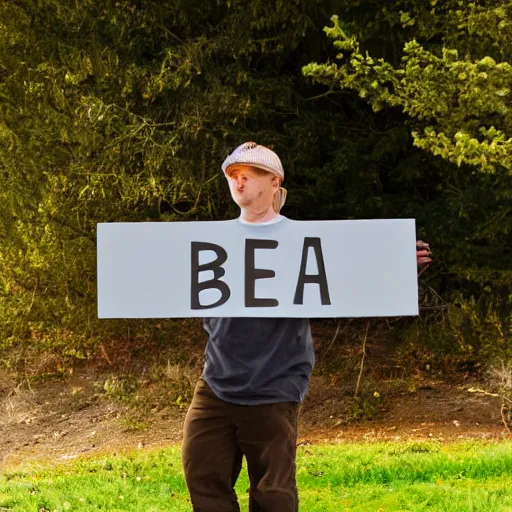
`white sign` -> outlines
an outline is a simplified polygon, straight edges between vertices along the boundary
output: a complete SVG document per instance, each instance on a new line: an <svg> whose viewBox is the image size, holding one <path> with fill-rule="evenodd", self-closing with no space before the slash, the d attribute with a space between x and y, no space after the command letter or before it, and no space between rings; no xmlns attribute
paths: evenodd
<svg viewBox="0 0 512 512"><path fill-rule="evenodd" d="M364 317L418 315L418 302L415 224L413 219L396 220L297 221L285 219L270 225L246 225L237 220L214 222L125 223L98 224L98 318L239 317Z"/></svg>

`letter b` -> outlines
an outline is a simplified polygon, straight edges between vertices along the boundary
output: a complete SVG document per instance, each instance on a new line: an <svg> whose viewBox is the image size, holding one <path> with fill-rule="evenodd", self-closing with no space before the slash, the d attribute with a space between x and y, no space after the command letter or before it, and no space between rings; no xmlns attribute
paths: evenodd
<svg viewBox="0 0 512 512"><path fill-rule="evenodd" d="M227 261L227 253L224 248L218 245L206 242L191 242L191 310L209 309L221 306L229 300L230 296L230 290L228 286L225 282L219 279L225 275L225 269L221 266ZM214 304L208 305L201 305L199 298L199 293L204 290L213 288L220 291L221 296ZM216 252L217 258L211 262L199 265L199 252L209 250ZM214 274L214 278L200 283L199 280L199 272L212 270Z"/></svg>

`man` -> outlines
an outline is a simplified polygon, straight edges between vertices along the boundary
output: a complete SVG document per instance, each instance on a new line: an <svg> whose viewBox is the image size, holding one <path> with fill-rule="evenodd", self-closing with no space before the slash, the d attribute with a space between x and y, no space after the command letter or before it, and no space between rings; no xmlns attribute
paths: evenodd
<svg viewBox="0 0 512 512"><path fill-rule="evenodd" d="M305 396L314 362L314 355L309 320L304 318L210 318L203 323L209 336L205 356L205 365L185 420L182 459L187 484L195 512L233 512L240 511L234 488L245 455L250 479L249 508L250 512L297 512L298 505L295 471L298 409ZM242 212L238 221L259 228L285 220L279 213L286 199L286 190L280 186L285 178L280 158L270 149L252 142L247 142L236 148L222 165L233 199ZM428 245L418 242L418 263L430 263Z"/></svg>

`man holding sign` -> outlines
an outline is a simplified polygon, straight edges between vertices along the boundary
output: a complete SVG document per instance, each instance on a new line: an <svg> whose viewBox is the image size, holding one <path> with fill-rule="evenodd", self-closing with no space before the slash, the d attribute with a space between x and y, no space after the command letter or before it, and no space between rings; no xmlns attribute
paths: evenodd
<svg viewBox="0 0 512 512"><path fill-rule="evenodd" d="M197 385L185 422L182 450L183 467L194 510L198 512L239 512L234 486L242 466L242 457L246 457L250 482L249 504L251 512L296 512L298 508L295 467L298 409L306 394L310 375L315 362L309 320L305 318L272 318L220 317L205 319L204 325L209 337L206 349L203 374ZM222 168L228 181L232 197L242 211L238 222L261 230L288 220L279 213L286 199L286 190L280 186L285 178L280 158L270 149L252 142L247 142L238 147L223 163ZM321 247L311 245L315 252L318 271L314 277L302 270L305 279L296 295L308 282L316 285L323 302L329 300L326 280L322 280L322 266ZM430 262L428 245L418 241L417 260L420 265ZM251 266L255 274L253 281L273 277L273 271L256 269L253 260ZM253 289L250 293L252 300L273 300L256 298Z"/></svg>

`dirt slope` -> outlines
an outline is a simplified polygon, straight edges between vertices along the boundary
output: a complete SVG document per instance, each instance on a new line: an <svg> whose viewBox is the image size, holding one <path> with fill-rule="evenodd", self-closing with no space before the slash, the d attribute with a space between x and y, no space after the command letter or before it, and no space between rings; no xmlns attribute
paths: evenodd
<svg viewBox="0 0 512 512"><path fill-rule="evenodd" d="M44 381L30 387L23 383L14 387L6 375L0 381L1 398L0 403L0 466L6 467L39 460L63 461L83 455L118 452L127 449L166 446L180 442L185 410L172 406L150 412L142 419L133 420L133 410L106 396L102 388L106 376L83 369L69 377ZM352 391L342 387L334 381L329 383L324 377L313 376L309 393L302 407L299 439L299 443L314 443L322 441L424 439L452 440L470 438L498 438L505 435L506 431L501 421L499 399L468 393L467 388L472 384L467 382L461 386L438 379L419 382L414 391L402 391L383 397L374 420L348 421L353 411L350 407Z"/></svg>

